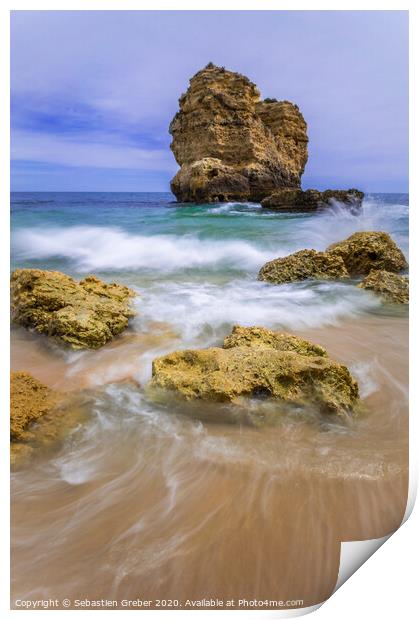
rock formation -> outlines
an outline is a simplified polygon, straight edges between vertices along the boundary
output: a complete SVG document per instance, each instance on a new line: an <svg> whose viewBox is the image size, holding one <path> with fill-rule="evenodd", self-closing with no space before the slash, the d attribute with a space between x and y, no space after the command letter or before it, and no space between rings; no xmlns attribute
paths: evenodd
<svg viewBox="0 0 419 620"><path fill-rule="evenodd" d="M10 421L10 432L12 441L19 441L26 440L31 436L28 432L28 427L42 416L50 411L57 401L57 397L55 393L28 373L24 372L11 372L11 398Z"/></svg>
<svg viewBox="0 0 419 620"><path fill-rule="evenodd" d="M32 453L32 448L27 442L34 438L30 429L32 425L42 417L51 412L59 400L57 394L44 385L29 374L25 372L15 372L11 373L10 390L10 429L11 451L11 462L13 466L20 464Z"/></svg>
<svg viewBox="0 0 419 620"><path fill-rule="evenodd" d="M216 402L243 403L242 397L273 398L292 405L302 406L311 405L324 413L344 415L353 410L358 400L358 386L346 367L330 359L323 348L291 335L271 331L261 327L247 328L236 326L230 336L225 339L224 346L200 350L187 350L174 352L153 360L151 387L173 391L188 400L206 400Z"/></svg>
<svg viewBox="0 0 419 620"><path fill-rule="evenodd" d="M11 373L10 382L10 446L11 464L14 469L26 465L30 459L44 449L49 449L59 446L72 430L86 420L86 410L83 406L86 396L78 397L53 390L45 385L28 373L20 371Z"/></svg>
<svg viewBox="0 0 419 620"><path fill-rule="evenodd" d="M368 275L358 286L361 288L374 291L386 301L399 304L409 304L409 281L408 277L382 270L377 270L373 269Z"/></svg>
<svg viewBox="0 0 419 620"><path fill-rule="evenodd" d="M313 211L337 202L341 203L355 211L359 210L362 204L364 193L356 189L342 190L327 190L322 192L314 189L305 190L295 189L282 189L276 191L262 200L262 207L278 210L284 210Z"/></svg>
<svg viewBox="0 0 419 620"><path fill-rule="evenodd" d="M318 252L312 249L302 250L288 256L270 261L261 268L258 275L258 279L274 284L278 284L309 279L329 279L348 278L348 273L342 258L339 256L333 256L325 252Z"/></svg>
<svg viewBox="0 0 419 620"><path fill-rule="evenodd" d="M372 269L393 272L398 272L408 268L408 264L402 252L388 234L383 232L359 232L352 235L347 239L329 246L325 252L319 252L312 249L302 250L288 256L275 259L263 265L258 274L258 279L274 284L278 284L309 279L337 279L367 275Z"/></svg>
<svg viewBox="0 0 419 620"><path fill-rule="evenodd" d="M11 279L11 297L12 319L16 324L33 329L75 349L86 348L99 348L126 329L129 319L135 314L130 306L130 299L136 294L131 289L115 283L106 284L94 276L90 276L78 282L69 276L59 272L34 269L19 269L13 272Z"/></svg>
<svg viewBox="0 0 419 620"><path fill-rule="evenodd" d="M406 260L402 252L388 234L384 232L367 231L355 233L345 240L331 245L325 250L332 256L338 256L342 258L347 269L351 276L367 275L372 269L383 270L396 273L407 269L408 265Z"/></svg>
<svg viewBox="0 0 419 620"><path fill-rule="evenodd" d="M282 351L288 351L295 352L301 355L327 357L327 353L325 349L319 345L310 342L288 333L279 332L260 327L243 327L239 325L235 325L231 334L224 339L223 344L223 348L228 349L236 347L267 347Z"/></svg>
<svg viewBox="0 0 419 620"><path fill-rule="evenodd" d="M173 138L171 147L177 162L181 167L171 183L172 191L179 202L208 202L234 200L243 201L260 201L278 188L286 187L299 188L307 159L307 126L297 106L287 101L268 99L261 101L258 89L247 77L210 64L191 78L188 91L179 98L179 110L171 122L169 130Z"/></svg>

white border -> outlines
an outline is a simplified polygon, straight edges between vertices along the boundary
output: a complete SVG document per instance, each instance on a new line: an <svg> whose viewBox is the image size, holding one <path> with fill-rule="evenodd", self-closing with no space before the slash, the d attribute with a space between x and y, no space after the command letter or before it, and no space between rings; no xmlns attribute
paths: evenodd
<svg viewBox="0 0 419 620"><path fill-rule="evenodd" d="M418 460L416 456L418 425L413 414L417 403L417 383L418 369L414 358L415 344L419 341L415 318L417 294L416 288L418 195L417 149L411 138L417 135L417 122L414 113L418 108L416 69L418 53L416 41L418 36L416 3L412 1L392 2L387 1L315 2L298 0L276 2L272 0L249 1L227 0L201 1L199 7L191 1L163 1L155 0L151 3L129 0L111 0L33 1L16 0L2 3L1 12L1 53L3 102L9 101L9 10L16 10L391 10L410 10L410 186L410 232L411 310L414 314L411 321L410 356L411 369L410 466L409 497L405 520L409 517L413 507L417 486ZM337 613L341 619L352 618L355 612L366 618L368 613L383 618L403 617L407 619L413 617L417 607L415 596L417 585L414 581L417 563L415 557L409 570L408 559L418 541L418 509L410 520L391 539L349 582L329 599L320 612L322 618L335 618ZM0 246L0 267L2 271L0 297L2 344L0 355L0 390L3 405L8 392L9 360L8 334L9 308L8 294L9 260L9 110L4 105L0 124L4 147L0 151L2 164ZM9 511L8 452L9 448L7 407L2 407L0 435L2 461L1 484L3 507L1 514L2 554L0 558L1 579L0 584L0 608L5 617L19 618L24 611L9 611L9 559L7 551L9 543ZM187 614L189 619L214 613L218 619L255 613L250 611L210 611L170 612L148 611L137 612L143 617L153 614L153 618L159 618L161 614ZM69 618L82 618L91 611L32 611L39 618L45 616L51 618L64 614ZM283 617L290 612L260 611L257 617ZM108 614L120 617L120 612L109 610Z"/></svg>

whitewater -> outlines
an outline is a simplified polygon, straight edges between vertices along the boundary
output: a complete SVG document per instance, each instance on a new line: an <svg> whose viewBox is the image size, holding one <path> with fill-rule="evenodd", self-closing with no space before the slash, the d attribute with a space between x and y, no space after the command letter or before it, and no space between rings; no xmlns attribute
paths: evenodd
<svg viewBox="0 0 419 620"><path fill-rule="evenodd" d="M335 587L341 540L377 539L396 529L403 516L407 494L408 395L407 384L407 309L386 305L372 293L356 288L356 282L301 282L275 286L257 280L258 271L266 261L307 247L321 250L359 230L387 231L408 256L408 194L367 194L362 210L356 215L337 203L322 212L298 214L270 212L257 204L176 205L171 194L121 193L49 193L12 193L12 268L56 269L80 279L91 272L104 280L121 282L136 290L135 308L138 313L125 333L98 351L70 351L22 328L12 327L12 370L25 370L53 388L69 393L82 420L58 446L39 455L30 467L12 473L12 599L46 598L134 600L139 596L151 600L172 599L180 609L187 600L240 598L304 600L306 607L326 599ZM343 422L325 421L313 412L303 418L290 411L274 426L263 428L245 423L232 424L226 409L184 404L173 399L152 400L146 390L153 358L176 349L219 345L235 324L286 330L323 345L333 358L347 365L358 380L366 414L359 419ZM270 402L249 402L249 414L273 407Z"/></svg>

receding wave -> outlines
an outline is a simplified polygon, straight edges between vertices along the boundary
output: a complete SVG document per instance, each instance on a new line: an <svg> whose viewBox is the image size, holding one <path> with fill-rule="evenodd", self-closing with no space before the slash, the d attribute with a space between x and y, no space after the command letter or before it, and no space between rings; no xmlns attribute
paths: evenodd
<svg viewBox="0 0 419 620"><path fill-rule="evenodd" d="M210 346L226 335L235 323L243 325L261 325L275 329L301 329L336 324L345 317L353 317L373 309L380 305L380 301L372 295L352 285L335 282L313 282L274 286L253 280L237 279L222 286L210 283L165 282L164 290L157 286L143 291L139 300L139 314L135 322L140 332L150 323L157 321L169 324L176 330L183 343L189 346L204 343Z"/></svg>

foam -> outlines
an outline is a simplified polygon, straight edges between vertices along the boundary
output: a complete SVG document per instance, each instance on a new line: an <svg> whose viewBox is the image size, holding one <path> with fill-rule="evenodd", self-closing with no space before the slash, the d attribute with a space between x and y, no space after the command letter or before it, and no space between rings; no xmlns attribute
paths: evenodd
<svg viewBox="0 0 419 620"><path fill-rule="evenodd" d="M170 324L178 332L183 344L192 345L202 344L211 345L221 339L237 323L245 326L260 325L274 329L292 330L338 324L341 319L355 316L381 306L379 299L352 285L338 282L304 282L275 286L249 279L237 279L221 285L204 282L166 282L164 289L152 287L143 291L139 302L139 314L134 324L140 332L147 328L147 322L159 321Z"/></svg>
<svg viewBox="0 0 419 620"><path fill-rule="evenodd" d="M237 240L202 240L194 236L157 235L151 236L131 234L119 228L114 227L74 226L66 228L23 229L15 233L13 240L13 252L16 260L46 260L56 258L66 258L75 269L81 272L108 270L135 269L152 270L169 273L181 269L217 267L224 266L242 269L259 269L262 264L278 255L276 251L263 250L248 242Z"/></svg>

